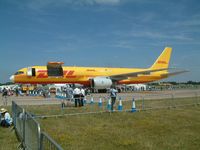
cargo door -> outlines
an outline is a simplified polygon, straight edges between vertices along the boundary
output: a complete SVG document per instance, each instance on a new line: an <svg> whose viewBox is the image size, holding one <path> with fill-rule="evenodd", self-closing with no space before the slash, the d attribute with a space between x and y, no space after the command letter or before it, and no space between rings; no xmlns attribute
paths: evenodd
<svg viewBox="0 0 200 150"><path fill-rule="evenodd" d="M31 76L30 77L32 76L36 76L36 72L35 68L29 67L27 69L27 76Z"/></svg>
<svg viewBox="0 0 200 150"><path fill-rule="evenodd" d="M63 70L62 65L65 63L61 62L48 62L47 67L47 68L48 77L63 77Z"/></svg>

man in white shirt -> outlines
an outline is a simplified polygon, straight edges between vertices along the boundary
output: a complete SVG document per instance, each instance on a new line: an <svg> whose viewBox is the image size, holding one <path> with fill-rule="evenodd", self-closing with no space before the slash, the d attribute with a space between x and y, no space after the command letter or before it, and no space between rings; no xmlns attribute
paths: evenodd
<svg viewBox="0 0 200 150"><path fill-rule="evenodd" d="M73 92L75 103L75 107L77 107L77 104L78 102L80 107L80 98L81 90L79 88L75 88Z"/></svg>

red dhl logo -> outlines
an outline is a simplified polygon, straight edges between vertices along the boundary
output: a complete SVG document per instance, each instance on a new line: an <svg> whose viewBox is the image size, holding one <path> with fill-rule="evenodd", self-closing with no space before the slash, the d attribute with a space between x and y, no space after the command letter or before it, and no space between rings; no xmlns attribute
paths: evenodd
<svg viewBox="0 0 200 150"><path fill-rule="evenodd" d="M37 73L38 73L37 78L47 78L48 77L47 72L46 70L38 70Z"/></svg>
<svg viewBox="0 0 200 150"><path fill-rule="evenodd" d="M165 61L159 61L156 63L161 64L169 64Z"/></svg>
<svg viewBox="0 0 200 150"><path fill-rule="evenodd" d="M67 78L75 78L77 76L73 75L75 71L71 70L64 70L63 73L64 77Z"/></svg>
<svg viewBox="0 0 200 150"><path fill-rule="evenodd" d="M73 75L75 71L71 70L64 70L63 73L63 77L66 78L74 78L77 76ZM37 78L48 78L47 71L48 70L38 70L37 73L37 75L38 73Z"/></svg>

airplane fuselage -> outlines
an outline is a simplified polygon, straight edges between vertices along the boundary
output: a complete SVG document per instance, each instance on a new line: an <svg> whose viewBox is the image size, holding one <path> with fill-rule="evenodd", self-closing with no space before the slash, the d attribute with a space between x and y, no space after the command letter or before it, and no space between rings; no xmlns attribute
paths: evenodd
<svg viewBox="0 0 200 150"><path fill-rule="evenodd" d="M111 68L91 67L63 67L63 76L49 77L48 74L47 67L45 66L34 66L31 68L35 68L35 76L27 76L27 68L22 69L18 71L24 73L22 74L15 75L15 79L14 79L16 83L22 83L39 84L60 83L77 83L85 85L89 85L90 83L90 79L101 76L102 77L108 77L113 75L130 73L133 72L138 72L146 69L141 69L133 68L135 69L125 68ZM162 77L158 74L153 74L151 75L140 75L136 77L130 77L127 79L118 81L117 83L119 84L123 84L144 83L151 82L153 81L162 79Z"/></svg>

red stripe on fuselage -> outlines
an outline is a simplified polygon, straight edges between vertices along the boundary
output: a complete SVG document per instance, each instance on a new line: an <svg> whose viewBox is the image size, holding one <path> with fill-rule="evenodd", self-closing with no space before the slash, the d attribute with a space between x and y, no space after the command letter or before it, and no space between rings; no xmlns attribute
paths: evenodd
<svg viewBox="0 0 200 150"><path fill-rule="evenodd" d="M67 75L68 76L72 76L74 72L73 70L70 70Z"/></svg>
<svg viewBox="0 0 200 150"><path fill-rule="evenodd" d="M48 78L48 75L45 73L39 73L37 76L37 78Z"/></svg>
<svg viewBox="0 0 200 150"><path fill-rule="evenodd" d="M22 82L18 82L16 83L27 84L51 84L58 83L63 84L61 83L72 84L77 84L75 83L80 84L87 86L91 85L90 84L90 82L88 81L72 82L68 82L54 81L53 82L49 81L42 82L41 80L40 82L34 81L28 81L30 82L24 81L20 81Z"/></svg>
<svg viewBox="0 0 200 150"><path fill-rule="evenodd" d="M38 70L37 72L38 76L37 74L36 78L48 78L47 71L48 70Z"/></svg>

